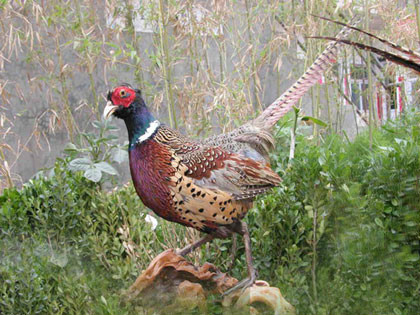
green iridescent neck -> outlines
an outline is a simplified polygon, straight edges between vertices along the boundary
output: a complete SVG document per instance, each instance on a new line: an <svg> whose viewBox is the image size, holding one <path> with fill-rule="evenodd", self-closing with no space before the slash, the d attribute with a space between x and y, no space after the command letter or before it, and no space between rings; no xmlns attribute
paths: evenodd
<svg viewBox="0 0 420 315"><path fill-rule="evenodd" d="M124 119L125 123L127 127L129 140L129 150L133 149L136 143L141 142L145 140L151 136L156 130L160 124L153 116L148 109L144 106L140 106L135 109L133 113Z"/></svg>

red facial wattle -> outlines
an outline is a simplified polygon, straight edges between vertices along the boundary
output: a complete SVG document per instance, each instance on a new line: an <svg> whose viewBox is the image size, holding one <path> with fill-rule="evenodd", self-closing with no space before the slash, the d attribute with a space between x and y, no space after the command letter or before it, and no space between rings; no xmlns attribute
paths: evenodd
<svg viewBox="0 0 420 315"><path fill-rule="evenodd" d="M114 105L120 105L125 107L129 107L130 105L134 100L136 96L136 92L132 89L128 87L123 86L121 87L117 87L113 92L111 96L111 100Z"/></svg>

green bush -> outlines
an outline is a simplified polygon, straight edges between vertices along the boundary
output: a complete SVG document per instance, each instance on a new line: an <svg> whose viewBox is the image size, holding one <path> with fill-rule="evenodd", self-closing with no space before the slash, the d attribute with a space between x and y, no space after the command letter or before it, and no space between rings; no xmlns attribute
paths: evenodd
<svg viewBox="0 0 420 315"><path fill-rule="evenodd" d="M374 133L371 148L368 135L362 134L351 143L335 135L328 136L319 144L301 134L297 135L295 158L290 162L287 151L280 147L273 155L273 166L283 178L283 184L271 193L260 197L246 219L250 225L255 263L262 278L281 288L284 295L297 309L299 314L416 314L420 306L420 205L420 131L418 114L411 114L401 121L391 122ZM120 292L131 284L141 269L145 268L154 256L166 248L185 245L186 231L183 227L158 219L159 224L154 232L145 220L146 213L131 184L110 192L104 192L102 178L99 182L90 181L83 171L72 171L68 164L81 156L73 155L64 159L58 159L50 177L42 173L19 190L13 189L5 190L0 199L0 314L130 314L137 310L134 305L123 303ZM202 261L209 261L225 269L230 264L229 251L231 240L217 240L201 251ZM239 238L239 250L232 274L238 278L246 276L245 260L242 242ZM278 138L284 142L289 131L285 128L279 131Z"/></svg>
<svg viewBox="0 0 420 315"><path fill-rule="evenodd" d="M50 177L39 174L37 179L30 180L21 190L13 189L5 190L0 199L0 304L0 314L129 314L133 309L121 307L121 290L126 288L135 280L140 270L146 267L153 256L165 249L165 239L169 239L173 232L174 226L161 220L153 234L150 225L144 219L147 213L131 185L123 187L117 191L107 192L100 190L101 184L90 181L83 173L70 171L68 167L69 159L58 159ZM180 236L184 235L183 228L177 227L176 233ZM134 251L128 251L124 244L132 244Z"/></svg>
<svg viewBox="0 0 420 315"><path fill-rule="evenodd" d="M260 266L260 274L282 288L301 314L415 314L420 306L420 258L420 152L419 141L420 127L418 114L412 114L401 121L391 122L375 133L372 148L370 148L368 134L363 134L350 143L335 135L329 137L319 145L300 136L297 141L296 158L288 165L288 153L280 150L274 158L275 162L283 172L284 185L258 200L257 206L248 217L252 229L254 252Z"/></svg>

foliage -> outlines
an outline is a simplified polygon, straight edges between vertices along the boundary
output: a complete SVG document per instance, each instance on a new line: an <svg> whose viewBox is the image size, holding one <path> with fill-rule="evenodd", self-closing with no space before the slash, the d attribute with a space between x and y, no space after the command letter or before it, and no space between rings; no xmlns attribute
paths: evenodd
<svg viewBox="0 0 420 315"><path fill-rule="evenodd" d="M252 235L254 256L262 279L266 279L272 284L280 287L285 295L301 314L415 314L420 307L420 243L420 150L419 146L420 116L417 112L395 122L390 122L374 134L374 146L369 150L369 135L365 133L356 138L354 142L349 142L336 135L329 136L320 145L304 137L301 128L296 140L295 160L290 161L288 153L281 148L272 156L274 164L283 178L283 185L258 200L255 207L247 216ZM225 266L230 262L228 250L231 246L230 241L219 241L205 257L214 260L213 253L219 253L217 263ZM235 275L242 278L247 274L242 247L240 251L241 258L234 269ZM278 135L289 135L282 129Z"/></svg>
<svg viewBox="0 0 420 315"><path fill-rule="evenodd" d="M78 314L82 313L103 314L129 314L130 310L121 306L120 290L136 278L138 272L148 264L155 253L159 252L168 247L163 241L173 239L173 234L181 237L185 233L182 228L161 222L152 234L152 225L145 221L146 211L141 204L131 184L111 193L102 191L99 184L86 179L81 172L73 172L69 170L69 158L57 160L51 177L47 177L40 173L37 178L30 181L19 191L14 188L5 190L0 197L0 286L0 314Z"/></svg>
<svg viewBox="0 0 420 315"><path fill-rule="evenodd" d="M411 114L403 119L389 123L373 134L373 147L369 148L369 135L364 133L350 143L336 135L328 136L319 144L305 136L306 128L297 128L295 158L289 161L289 154L280 146L272 157L273 166L283 177L283 185L267 195L260 197L247 217L251 231L254 254L261 278L282 289L283 294L297 309L300 314L415 314L420 306L419 288L420 278L420 213L419 209L420 159L420 133L419 114ZM111 192L103 192L100 184L88 180L82 173L69 170L72 157L57 160L51 176L40 175L26 184L21 190L6 189L0 199L0 313L5 314L129 314L142 311L122 301L121 293L156 254L169 247L181 247L191 238L185 228L159 219L155 231L146 220L147 210L143 208L131 185L125 186ZM201 262L210 261L224 268L229 267L231 240L217 240L199 253ZM232 273L237 277L244 277L246 273L243 244L240 238L238 254ZM280 143L287 141L291 127L286 120L285 127L278 130L277 137ZM221 312L214 304L211 312Z"/></svg>
<svg viewBox="0 0 420 315"><path fill-rule="evenodd" d="M103 121L94 121L92 124L94 128L98 130L98 136L94 133L81 133L80 136L86 141L86 145L83 147L77 147L74 143L69 143L66 148L65 151L71 159L68 165L69 170L74 171L83 171L83 176L87 179L94 182L100 182L103 178L103 174L114 175L118 174L117 170L109 163L112 162L122 163L128 159L127 149L117 143L118 138L119 137L108 132L120 130L118 128L110 124L109 120ZM84 157L77 157L83 153ZM110 135L105 136L107 133Z"/></svg>

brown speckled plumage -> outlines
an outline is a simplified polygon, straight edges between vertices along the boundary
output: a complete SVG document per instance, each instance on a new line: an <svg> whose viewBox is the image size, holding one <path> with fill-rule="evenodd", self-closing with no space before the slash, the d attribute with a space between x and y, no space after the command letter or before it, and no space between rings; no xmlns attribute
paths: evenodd
<svg viewBox="0 0 420 315"><path fill-rule="evenodd" d="M249 208L251 199L259 194L264 192L280 183L280 177L274 172L267 165L225 150L219 147L210 146L200 143L191 141L165 126L161 126L157 129L155 134L136 149L130 151L130 164L132 168L132 174L134 183L150 182L152 187L144 188L140 185L136 185L137 192L145 204L151 208L159 215L169 220L207 232L211 232L217 229L219 225L228 225L244 217ZM158 191L167 190L165 201L160 197L158 201L148 200L147 194L155 196L160 195L157 191L145 191L145 189L152 190L155 185L160 186L156 182L164 182L165 189L160 187ZM166 162L164 166L159 163L163 155ZM161 172L163 167L166 172ZM165 202L165 207L161 204ZM153 154L156 151L160 153Z"/></svg>

